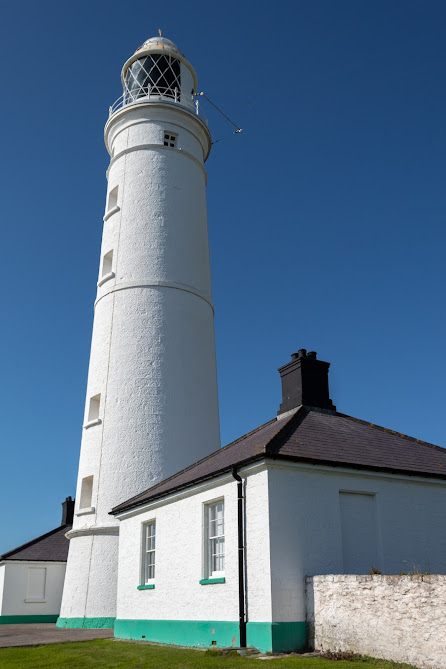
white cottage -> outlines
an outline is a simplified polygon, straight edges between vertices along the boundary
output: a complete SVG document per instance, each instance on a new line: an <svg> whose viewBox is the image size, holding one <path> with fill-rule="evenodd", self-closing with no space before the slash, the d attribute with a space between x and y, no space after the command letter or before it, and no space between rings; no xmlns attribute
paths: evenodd
<svg viewBox="0 0 446 669"><path fill-rule="evenodd" d="M113 509L120 525L116 637L202 647L252 646L263 651L288 651L302 649L306 644L305 576L319 574L365 574L374 569L389 574L412 571L446 573L446 450L337 412L328 395L328 363L317 360L315 353L301 350L280 371L284 397L277 417L252 432Z"/></svg>
<svg viewBox="0 0 446 669"><path fill-rule="evenodd" d="M74 501L68 496L62 504L62 520L60 526L31 541L0 556L0 624L55 622L59 616L69 546L69 542L65 535L72 528Z"/></svg>

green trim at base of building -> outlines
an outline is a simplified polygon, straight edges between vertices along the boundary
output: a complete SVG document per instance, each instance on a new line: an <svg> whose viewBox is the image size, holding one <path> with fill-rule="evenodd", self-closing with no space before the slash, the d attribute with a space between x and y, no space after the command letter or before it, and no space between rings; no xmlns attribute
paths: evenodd
<svg viewBox="0 0 446 669"><path fill-rule="evenodd" d="M79 628L106 629L113 628L115 624L115 617L95 617L89 618L85 617L73 618L64 618L58 617L56 625L59 628Z"/></svg>
<svg viewBox="0 0 446 669"><path fill-rule="evenodd" d="M58 619L58 613L53 615L4 615L0 616L0 624L17 624L40 623L55 623Z"/></svg>
<svg viewBox="0 0 446 669"><path fill-rule="evenodd" d="M211 647L215 646L219 648L239 647L239 625L237 621L196 621L174 620L150 620L116 619L114 634L115 638L142 640L174 645L194 647ZM307 640L307 626L305 622L247 622L247 645L263 652L284 652L299 651L305 648Z"/></svg>
<svg viewBox="0 0 446 669"><path fill-rule="evenodd" d="M307 623L304 621L300 622L247 622L247 645L258 649L263 652L284 652L301 651L306 647L307 641Z"/></svg>
<svg viewBox="0 0 446 669"><path fill-rule="evenodd" d="M238 622L226 621L195 621L173 620L147 620L117 619L115 625L115 638L143 640L174 645L196 647L212 647L212 641L216 642L217 647L224 647L239 646L239 627Z"/></svg>

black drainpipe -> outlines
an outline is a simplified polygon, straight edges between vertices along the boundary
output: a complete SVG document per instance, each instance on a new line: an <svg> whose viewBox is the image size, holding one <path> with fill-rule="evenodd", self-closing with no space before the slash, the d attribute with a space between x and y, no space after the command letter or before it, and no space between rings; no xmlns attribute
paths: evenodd
<svg viewBox="0 0 446 669"><path fill-rule="evenodd" d="M232 471L232 475L237 482L238 510L238 570L239 592L239 614L240 648L246 648L246 627L245 604L244 569L244 543L243 520L244 511L243 504L243 482L237 471L235 466Z"/></svg>

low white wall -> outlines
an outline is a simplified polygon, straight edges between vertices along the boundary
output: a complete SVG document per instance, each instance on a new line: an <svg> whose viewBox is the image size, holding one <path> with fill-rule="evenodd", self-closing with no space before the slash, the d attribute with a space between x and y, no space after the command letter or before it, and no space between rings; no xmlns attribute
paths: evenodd
<svg viewBox="0 0 446 669"><path fill-rule="evenodd" d="M423 669L446 669L446 575L386 576L328 575L307 577L307 616L310 632L310 640L318 650L349 651L374 657L412 664Z"/></svg>
<svg viewBox="0 0 446 669"><path fill-rule="evenodd" d="M4 573L3 595L1 602L0 615L8 616L15 615L54 615L59 614L65 574L66 562L34 562L11 561L2 566ZM30 588L30 569L46 570L42 574L42 593L42 597L34 597L35 593ZM33 598L39 601L31 601Z"/></svg>

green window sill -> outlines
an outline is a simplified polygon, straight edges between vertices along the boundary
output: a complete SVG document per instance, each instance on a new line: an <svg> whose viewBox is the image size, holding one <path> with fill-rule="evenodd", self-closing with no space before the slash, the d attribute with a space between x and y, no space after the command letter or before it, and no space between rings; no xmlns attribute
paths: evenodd
<svg viewBox="0 0 446 669"><path fill-rule="evenodd" d="M217 578L203 579L198 582L202 585L215 584L221 583L225 583L225 577L219 577L221 578Z"/></svg>
<svg viewBox="0 0 446 669"><path fill-rule="evenodd" d="M145 585L141 585L137 586L138 591L139 590L142 590L155 589L155 584L149 584Z"/></svg>

